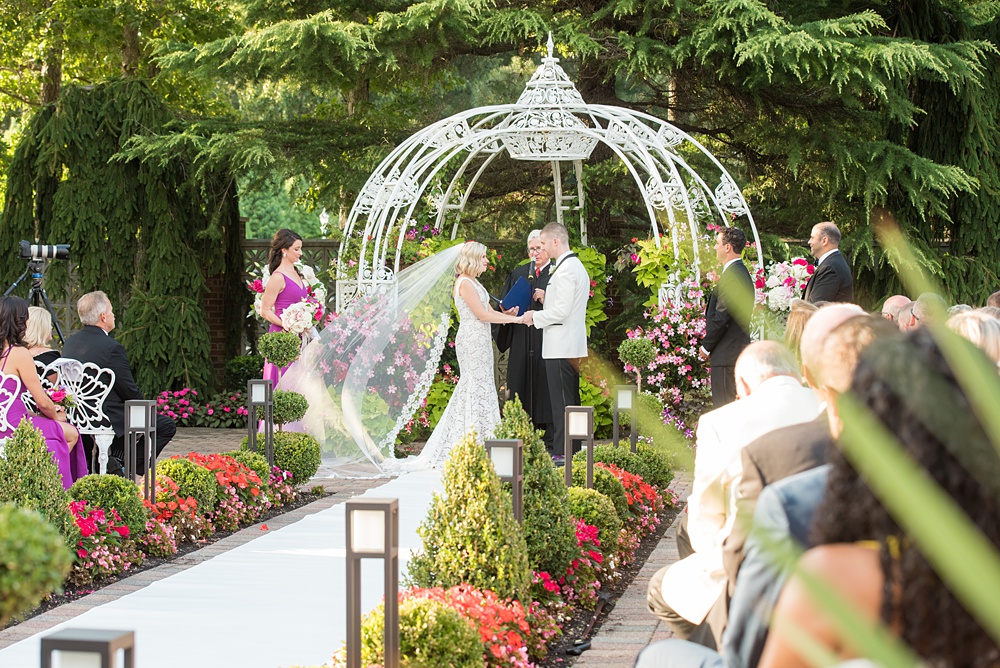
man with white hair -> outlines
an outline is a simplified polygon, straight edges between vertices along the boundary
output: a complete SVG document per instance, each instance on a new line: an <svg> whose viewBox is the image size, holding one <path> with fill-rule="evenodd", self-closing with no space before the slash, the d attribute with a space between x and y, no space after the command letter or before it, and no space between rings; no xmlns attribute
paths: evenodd
<svg viewBox="0 0 1000 668"><path fill-rule="evenodd" d="M553 448L552 414L548 393L546 372L542 356L543 330L523 325L498 325L495 338L500 353L509 351L507 366L507 385L509 398L518 397L536 429L545 430L544 442L551 455ZM533 294L540 290L544 293L548 285L551 263L542 243L540 230L533 230L528 234L527 243L529 262L513 269L508 277L502 292L504 299L521 277L529 283ZM537 311L543 308L542 300L532 298L530 310Z"/></svg>
<svg viewBox="0 0 1000 668"><path fill-rule="evenodd" d="M892 295L886 299L881 308L881 316L887 320L898 325L898 320L901 309L911 303L910 300L906 295Z"/></svg>
<svg viewBox="0 0 1000 668"><path fill-rule="evenodd" d="M79 317L83 327L80 331L66 339L62 353L64 357L86 362L92 362L103 368L111 369L115 374L115 381L102 407L116 433L110 449L110 456L124 460L125 404L126 400L140 400L144 398L142 391L135 383L124 346L109 335L116 325L116 319L109 299L103 291L96 291L82 295L77 304ZM176 425L169 417L157 413L156 428L156 453L159 454L176 433ZM140 475L144 475L146 464L141 439L137 448L136 472ZM109 473L114 469L109 465Z"/></svg>
<svg viewBox="0 0 1000 668"><path fill-rule="evenodd" d="M734 514L732 486L741 474L740 449L760 436L780 427L815 420L820 410L814 392L802 386L795 359L785 347L775 341L761 341L747 346L737 360L735 370L738 400L703 415L699 420L693 485L687 508L687 533L693 554L681 554L682 560L658 571L649 582L647 600L650 611L668 625L677 637L686 638L714 647L724 625L725 607L716 604L725 596L726 582L722 553L723 543L733 525ZM721 608L721 619L709 618L709 611Z"/></svg>

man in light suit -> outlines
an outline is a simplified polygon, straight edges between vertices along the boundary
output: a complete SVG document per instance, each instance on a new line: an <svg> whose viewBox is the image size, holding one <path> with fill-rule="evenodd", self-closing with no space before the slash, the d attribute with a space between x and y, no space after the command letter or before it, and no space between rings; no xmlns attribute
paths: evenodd
<svg viewBox="0 0 1000 668"><path fill-rule="evenodd" d="M693 484L687 507L687 530L694 553L657 572L649 582L647 600L650 611L668 625L678 638L691 638L713 647L717 645L724 623L726 583L722 551L723 543L732 527L734 518L732 487L741 472L740 450L756 438L777 428L814 420L820 412L815 393L801 384L795 359L780 343L763 341L747 346L736 363L737 389L740 400L704 414L699 420ZM723 610L720 618L706 620L713 606Z"/></svg>
<svg viewBox="0 0 1000 668"><path fill-rule="evenodd" d="M590 287L590 279L582 263L570 249L567 229L559 223L550 223L543 228L540 236L545 253L553 260L547 290L535 290L535 297L545 305L542 311L529 311L524 322L544 331L542 354L545 364L553 426L553 447L558 452L564 442L566 406L579 405L579 361L587 356L586 313Z"/></svg>
<svg viewBox="0 0 1000 668"><path fill-rule="evenodd" d="M706 309L706 332L702 342L701 353L703 359L709 359L713 406L718 408L735 400L736 392L734 366L739 355L750 342L749 324L754 304L754 293L753 282L747 269L740 259L747 240L745 234L739 229L727 227L717 232L715 248L718 262L723 268L717 287L712 293Z"/></svg>
<svg viewBox="0 0 1000 668"><path fill-rule="evenodd" d="M804 299L810 303L829 302L853 302L853 280L850 268L839 248L841 233L833 222L822 222L813 226L809 240L810 253L817 259L817 266L808 282L805 290Z"/></svg>
<svg viewBox="0 0 1000 668"><path fill-rule="evenodd" d="M130 400L140 400L144 398L142 391L135 383L124 346L109 335L115 327L116 319L110 301L103 291L95 291L84 295L77 301L78 312L83 329L66 339L62 352L63 357L94 363L103 368L111 369L115 374L115 382L102 407L116 433L110 449L110 455L124 460L125 438L125 401ZM160 453L176 433L176 425L169 417L157 413L156 420L156 454ZM144 475L146 466L141 438L137 446L136 470L139 475Z"/></svg>

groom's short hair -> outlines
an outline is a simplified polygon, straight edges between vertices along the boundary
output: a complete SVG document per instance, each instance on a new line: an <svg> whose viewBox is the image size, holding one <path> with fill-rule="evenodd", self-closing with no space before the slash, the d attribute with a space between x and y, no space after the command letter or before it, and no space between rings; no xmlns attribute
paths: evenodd
<svg viewBox="0 0 1000 668"><path fill-rule="evenodd" d="M547 224L541 231L541 233L549 237L559 239L564 245L569 246L569 238L567 229L562 224L555 222Z"/></svg>

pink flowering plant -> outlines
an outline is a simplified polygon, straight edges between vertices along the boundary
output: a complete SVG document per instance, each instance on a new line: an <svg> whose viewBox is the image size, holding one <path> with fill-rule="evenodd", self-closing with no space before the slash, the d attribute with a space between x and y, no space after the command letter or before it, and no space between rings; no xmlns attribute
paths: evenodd
<svg viewBox="0 0 1000 668"><path fill-rule="evenodd" d="M177 391L163 391L156 397L157 412L170 418L180 426L194 426L188 422L193 421L200 404L197 391L191 388L184 388Z"/></svg>
<svg viewBox="0 0 1000 668"><path fill-rule="evenodd" d="M580 607L592 609L596 604L598 594L602 587L602 582L608 582L617 577L614 560L602 551L598 528L580 520L576 520L575 531L580 553L572 561L564 574L556 576L544 571L534 573L531 590L532 598L537 601L555 618L566 619L571 611Z"/></svg>
<svg viewBox="0 0 1000 668"><path fill-rule="evenodd" d="M101 579L121 573L142 562L144 556L134 541L130 539L128 527L124 524L116 511L112 509L109 514L100 508L91 508L85 499L69 503L69 509L74 518L79 535L75 551L76 558L66 582L71 586L82 586Z"/></svg>
<svg viewBox="0 0 1000 668"><path fill-rule="evenodd" d="M245 394L241 391L218 393L205 399L195 390L190 387L175 391L163 391L156 398L157 412L170 418L179 426L223 428L246 428L247 413Z"/></svg>
<svg viewBox="0 0 1000 668"><path fill-rule="evenodd" d="M697 418L708 405L710 398L708 369L699 357L699 352L705 333L704 304L705 289L693 279L687 279L681 285L680 298L668 302L664 308L653 308L643 314L648 324L627 331L628 338L645 338L653 342L656 348L654 359L641 371L648 390L656 393L665 407L663 418L664 423L675 427L691 441L694 437L693 427ZM635 369L625 366L626 373L636 373Z"/></svg>
<svg viewBox="0 0 1000 668"><path fill-rule="evenodd" d="M144 535L140 538L140 545L148 557L167 557L177 553L176 532L175 527L166 522L151 519L146 522Z"/></svg>

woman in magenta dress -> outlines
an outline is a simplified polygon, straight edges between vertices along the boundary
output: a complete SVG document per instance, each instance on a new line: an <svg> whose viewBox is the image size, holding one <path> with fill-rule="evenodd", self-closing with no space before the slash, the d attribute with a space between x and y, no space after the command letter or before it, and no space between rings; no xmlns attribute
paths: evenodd
<svg viewBox="0 0 1000 668"><path fill-rule="evenodd" d="M302 237L288 229L282 229L275 233L270 246L268 261L270 276L262 297L261 316L270 323L269 332L285 331L281 319L284 309L305 299L308 293L308 286L294 264L302 257ZM279 368L265 360L262 377L271 380L276 387L287 367Z"/></svg>
<svg viewBox="0 0 1000 668"><path fill-rule="evenodd" d="M0 378L0 383L4 390L13 391L15 395L6 415L8 425L0 425L0 438L9 437L25 417L43 434L47 447L51 452L61 474L63 487L68 489L75 480L88 474L85 448L76 447L79 441L79 434L75 427L69 424L64 409L56 405L42 388L33 359L26 346L24 339L28 317L28 303L19 297L2 297L0 301L0 371L5 377ZM22 399L22 394L25 389L29 391L42 416L29 413Z"/></svg>

